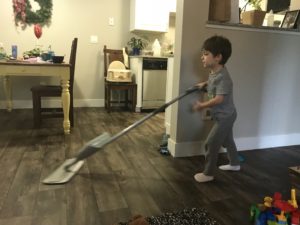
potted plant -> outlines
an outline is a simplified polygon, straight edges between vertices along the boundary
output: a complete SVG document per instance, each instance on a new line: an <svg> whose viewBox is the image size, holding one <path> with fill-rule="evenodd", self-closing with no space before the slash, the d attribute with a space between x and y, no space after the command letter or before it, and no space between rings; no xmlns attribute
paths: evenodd
<svg viewBox="0 0 300 225"><path fill-rule="evenodd" d="M262 0L247 0L245 5L242 9L241 17L242 21L243 24L247 24L255 26L262 26L263 21L266 14L266 11L263 11L261 7L261 4ZM252 7L253 9L254 10L246 11L246 8L248 5Z"/></svg>
<svg viewBox="0 0 300 225"><path fill-rule="evenodd" d="M134 55L138 55L140 54L140 50L144 49L147 45L148 44L146 40L144 39L133 37L129 40L131 41L127 41L129 42L126 44L130 46L132 50L132 54Z"/></svg>
<svg viewBox="0 0 300 225"><path fill-rule="evenodd" d="M247 9L245 8L249 5L256 10L258 10L262 11L261 4L262 0L247 0L245 6L244 5L243 9Z"/></svg>

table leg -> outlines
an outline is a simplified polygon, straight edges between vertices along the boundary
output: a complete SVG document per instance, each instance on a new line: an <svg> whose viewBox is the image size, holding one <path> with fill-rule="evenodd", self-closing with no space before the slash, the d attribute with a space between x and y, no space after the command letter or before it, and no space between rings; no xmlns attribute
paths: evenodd
<svg viewBox="0 0 300 225"><path fill-rule="evenodd" d="M62 104L64 116L63 126L65 135L66 134L70 134L70 122L69 118L70 102L69 81L70 80L63 79L61 80L62 92L62 97L61 95L62 100Z"/></svg>
<svg viewBox="0 0 300 225"><path fill-rule="evenodd" d="M4 76L4 92L6 99L7 111L11 112L12 110L12 97L11 84L10 77L8 76Z"/></svg>

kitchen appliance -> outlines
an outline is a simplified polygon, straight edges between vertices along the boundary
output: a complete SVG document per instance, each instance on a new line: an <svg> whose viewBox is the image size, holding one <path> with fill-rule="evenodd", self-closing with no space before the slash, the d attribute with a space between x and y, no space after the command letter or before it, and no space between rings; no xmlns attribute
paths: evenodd
<svg viewBox="0 0 300 225"><path fill-rule="evenodd" d="M165 103L166 99L166 92L167 70L167 58L148 57L144 57L143 59L142 90L142 109L154 109L160 106Z"/></svg>

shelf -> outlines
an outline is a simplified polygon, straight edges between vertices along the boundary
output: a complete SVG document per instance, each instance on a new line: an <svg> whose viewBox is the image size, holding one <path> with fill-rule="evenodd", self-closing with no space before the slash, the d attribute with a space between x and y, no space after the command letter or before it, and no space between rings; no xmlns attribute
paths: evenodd
<svg viewBox="0 0 300 225"><path fill-rule="evenodd" d="M274 33L283 34L300 35L300 33L299 29L292 29L275 27L271 27L263 26L257 27L249 25L242 24L228 23L224 23L211 21L207 21L206 26L208 28L226 29L231 30L236 30L253 32L257 32Z"/></svg>

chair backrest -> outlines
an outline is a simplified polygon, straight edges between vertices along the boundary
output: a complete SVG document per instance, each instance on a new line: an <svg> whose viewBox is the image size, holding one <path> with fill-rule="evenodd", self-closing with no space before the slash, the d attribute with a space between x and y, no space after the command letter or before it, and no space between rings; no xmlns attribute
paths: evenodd
<svg viewBox="0 0 300 225"><path fill-rule="evenodd" d="M73 87L75 71L76 57L77 50L77 46L78 38L74 38L72 42L71 51L70 55L69 64L71 65L70 70L70 92L72 95L73 91Z"/></svg>
<svg viewBox="0 0 300 225"><path fill-rule="evenodd" d="M123 50L115 49L108 49L105 44L103 49L104 57L104 77L107 77L107 72L109 64L114 61L121 61L123 64L124 62ZM126 46L125 49L125 51L128 55L128 50ZM131 67L128 64L128 68L127 69ZM129 60L128 63L129 64Z"/></svg>

